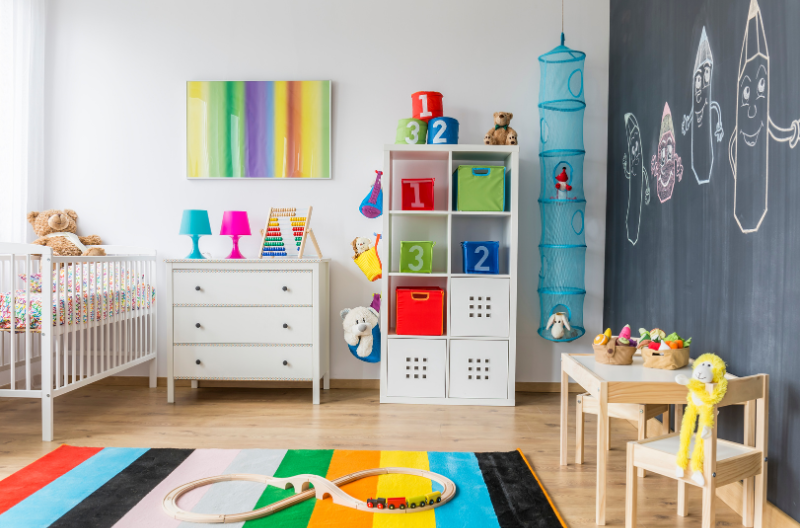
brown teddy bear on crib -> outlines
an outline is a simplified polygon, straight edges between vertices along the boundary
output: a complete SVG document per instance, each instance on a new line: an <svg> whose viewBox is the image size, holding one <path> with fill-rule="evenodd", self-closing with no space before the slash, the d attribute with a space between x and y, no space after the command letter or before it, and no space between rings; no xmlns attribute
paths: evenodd
<svg viewBox="0 0 800 528"><path fill-rule="evenodd" d="M78 214L73 210L65 209L63 210L49 210L41 212L29 212L27 218L31 224L36 235L40 237L31 244L51 247L55 256L103 256L107 253L101 248L87 248L86 245L99 245L103 243L98 235L84 236L76 236Z"/></svg>
<svg viewBox="0 0 800 528"><path fill-rule="evenodd" d="M507 112L494 112L494 127L488 131L484 138L485 145L517 145L517 134L515 130L509 126L510 122L514 114Z"/></svg>

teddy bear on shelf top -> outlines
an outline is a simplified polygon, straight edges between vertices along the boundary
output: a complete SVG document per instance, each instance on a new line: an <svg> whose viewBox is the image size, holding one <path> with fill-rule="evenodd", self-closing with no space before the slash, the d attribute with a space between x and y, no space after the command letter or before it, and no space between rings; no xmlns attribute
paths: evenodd
<svg viewBox="0 0 800 528"><path fill-rule="evenodd" d="M485 145L517 145L517 134L515 130L509 126L510 122L514 115L509 112L494 112L494 127L488 131L484 138Z"/></svg>
<svg viewBox="0 0 800 528"><path fill-rule="evenodd" d="M27 217L35 233L39 238L31 243L38 245L50 247L56 256L102 256L106 255L105 251L101 248L86 246L102 244L101 238L97 235L83 236L76 235L78 214L71 209L57 210L53 209L41 212L30 212Z"/></svg>

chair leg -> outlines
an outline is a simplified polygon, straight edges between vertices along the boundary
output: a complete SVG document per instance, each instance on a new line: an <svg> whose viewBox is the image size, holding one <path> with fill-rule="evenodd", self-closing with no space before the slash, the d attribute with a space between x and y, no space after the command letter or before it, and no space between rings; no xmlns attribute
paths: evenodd
<svg viewBox="0 0 800 528"><path fill-rule="evenodd" d="M636 528L638 488L637 468L634 465L633 449L635 444L628 442L627 451L626 478L625 528Z"/></svg>
<svg viewBox="0 0 800 528"><path fill-rule="evenodd" d="M583 401L584 395L577 395L576 402L576 464L583 464L584 460L584 442L585 438L584 429L584 424Z"/></svg>
<svg viewBox="0 0 800 528"><path fill-rule="evenodd" d="M688 516L688 504L686 495L687 485L684 481L678 481L677 512L678 516L684 517Z"/></svg>
<svg viewBox="0 0 800 528"><path fill-rule="evenodd" d="M611 434L611 422L609 417L607 424L606 431L606 450L610 452Z"/></svg>
<svg viewBox="0 0 800 528"><path fill-rule="evenodd" d="M706 477L706 484L702 490L702 517L701 528L714 528L716 524L715 515L715 506L716 492L715 479L710 475ZM712 441L710 439L706 441Z"/></svg>
<svg viewBox="0 0 800 528"><path fill-rule="evenodd" d="M638 439L639 441L643 440L647 438L647 427L645 409L645 405L639 405L638 426ZM638 468L638 477L643 479L646 475L645 470L641 468Z"/></svg>

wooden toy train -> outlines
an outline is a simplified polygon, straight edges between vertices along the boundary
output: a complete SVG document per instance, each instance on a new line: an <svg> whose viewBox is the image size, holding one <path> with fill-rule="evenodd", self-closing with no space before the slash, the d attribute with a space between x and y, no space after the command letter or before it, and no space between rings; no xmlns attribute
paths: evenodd
<svg viewBox="0 0 800 528"><path fill-rule="evenodd" d="M439 491L421 495L410 497L407 501L405 497L386 498L368 498L366 502L368 508L386 509L393 510L396 508L401 509L423 507L441 502L442 498Z"/></svg>

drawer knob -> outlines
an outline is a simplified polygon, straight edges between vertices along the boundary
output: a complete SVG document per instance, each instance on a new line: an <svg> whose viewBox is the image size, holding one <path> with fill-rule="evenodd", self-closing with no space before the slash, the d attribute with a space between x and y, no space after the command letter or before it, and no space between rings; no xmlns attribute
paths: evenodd
<svg viewBox="0 0 800 528"><path fill-rule="evenodd" d="M283 363L284 366L287 366L288 365L288 361L284 360Z"/></svg>
<svg viewBox="0 0 800 528"><path fill-rule="evenodd" d="M201 328L201 324L200 323L196 323L195 327L197 328Z"/></svg>
<svg viewBox="0 0 800 528"><path fill-rule="evenodd" d="M283 286L282 289L282 291L286 292L287 290L288 292L288 288L287 286Z"/></svg>
<svg viewBox="0 0 800 528"><path fill-rule="evenodd" d="M288 324L286 323L284 323L283 326L283 328L288 328Z"/></svg>
<svg viewBox="0 0 800 528"><path fill-rule="evenodd" d="M201 289L201 287L200 286L196 286L195 289L196 291L200 291Z"/></svg>
<svg viewBox="0 0 800 528"><path fill-rule="evenodd" d="M197 365L200 365L201 364L201 360L197 359L196 362Z"/></svg>

